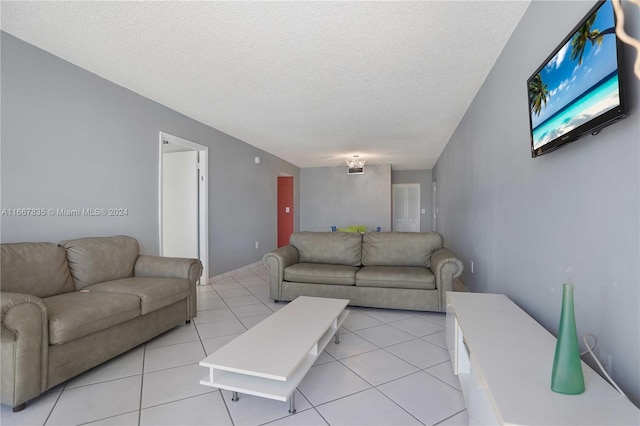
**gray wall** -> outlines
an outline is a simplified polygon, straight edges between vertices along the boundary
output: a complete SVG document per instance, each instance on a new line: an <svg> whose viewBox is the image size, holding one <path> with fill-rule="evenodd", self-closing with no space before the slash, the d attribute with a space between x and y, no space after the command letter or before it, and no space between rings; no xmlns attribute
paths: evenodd
<svg viewBox="0 0 640 426"><path fill-rule="evenodd" d="M630 117L605 129L598 136L589 136L550 154L534 159L530 158L526 80L593 5L594 1L532 2L526 13L436 164L434 178L438 185L438 228L451 248L464 260L466 268L463 279L467 288L477 292L505 293L550 331L556 334L559 321L562 283L572 281L575 286L576 317L579 335L592 333L598 336L598 351L603 358L607 352L613 356L613 377L636 404L640 403L640 298L639 243L640 149L640 82L632 76L629 62L624 71L629 80ZM626 27L637 39L640 34L640 10L626 3ZM630 62L636 57L636 52L627 47L625 53ZM470 274L470 260L474 262L474 274Z"/></svg>
<svg viewBox="0 0 640 426"><path fill-rule="evenodd" d="M391 222L391 165L365 165L364 174L348 175L346 166L340 167L306 168L301 170L300 175L301 180L300 213L301 220L300 229L304 231L329 231L331 226L344 227L351 225L365 225L368 230L374 230L379 225L383 231L389 231Z"/></svg>
<svg viewBox="0 0 640 426"><path fill-rule="evenodd" d="M209 147L209 207L210 275L217 275L258 261L264 253L276 247L277 176L279 171L293 175L296 183L294 211L299 211L299 169L280 159L112 83L2 32L1 93L2 111L1 172L1 208L128 208L128 217L2 217L1 238L3 242L34 241L57 241L76 237L127 234L139 239L143 254L158 254L158 192L159 130ZM259 166L254 163L255 155L263 158ZM259 241L261 249L255 250L255 241ZM299 216L294 227L299 230Z"/></svg>
<svg viewBox="0 0 640 426"><path fill-rule="evenodd" d="M398 171L392 171L391 178L393 184L404 184L415 183L420 184L420 208L425 210L425 214L421 214L420 219L420 231L425 232L432 231L432 170L400 170Z"/></svg>

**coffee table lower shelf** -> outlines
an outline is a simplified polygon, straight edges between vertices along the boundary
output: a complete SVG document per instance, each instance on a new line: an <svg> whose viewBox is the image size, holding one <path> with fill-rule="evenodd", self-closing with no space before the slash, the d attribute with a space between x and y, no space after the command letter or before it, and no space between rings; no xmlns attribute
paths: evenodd
<svg viewBox="0 0 640 426"><path fill-rule="evenodd" d="M200 384L234 392L234 400L237 399L237 393L246 394L281 401L290 401L290 412L295 412L295 405L294 392L300 383L332 338L339 344L338 330L349 314L349 310L343 310L332 325L315 344L289 377L284 380L256 376L255 374L229 371L207 365L206 359L199 364L209 368L209 375L200 380Z"/></svg>

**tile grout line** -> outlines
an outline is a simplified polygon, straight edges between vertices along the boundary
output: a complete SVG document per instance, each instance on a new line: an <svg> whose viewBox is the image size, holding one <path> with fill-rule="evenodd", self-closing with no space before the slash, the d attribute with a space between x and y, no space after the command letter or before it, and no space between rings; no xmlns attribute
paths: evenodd
<svg viewBox="0 0 640 426"><path fill-rule="evenodd" d="M426 370L445 363L448 361L443 361L445 362L440 363L422 370L422 371L436 379L455 390L461 393L462 395L462 391L454 386L438 377L431 373L427 371Z"/></svg>
<svg viewBox="0 0 640 426"><path fill-rule="evenodd" d="M390 326L398 330L402 331L411 335L412 335L414 334L406 330L404 330L398 327L392 323L389 323ZM444 331L445 330L438 330L433 332L422 336L416 336L414 335L417 338L421 338L433 335L434 334Z"/></svg>
<svg viewBox="0 0 640 426"><path fill-rule="evenodd" d="M307 399L313 408L317 409L319 407L347 398L364 392L375 388L374 386L365 381L370 387L368 388L353 392L352 393L323 402L316 405L312 403L310 399L306 396L302 390L299 390L302 395ZM321 415L323 419L325 418ZM326 422L330 424L328 421Z"/></svg>
<svg viewBox="0 0 640 426"><path fill-rule="evenodd" d="M67 384L67 382L65 382L62 389L61 390L57 397L55 402L52 407L44 422L43 421L43 426L48 422L52 414L62 395L62 394L66 388Z"/></svg>
<svg viewBox="0 0 640 426"><path fill-rule="evenodd" d="M142 401L143 397L144 381L144 370L146 355L146 343L145 343L143 348L142 361L141 375L140 396L139 402L138 417L138 426L140 426L141 421Z"/></svg>
<svg viewBox="0 0 640 426"><path fill-rule="evenodd" d="M89 424L105 420L114 418L119 416L128 414L140 411L138 410L134 410L126 412L117 414L114 415L98 419L91 420L87 422L80 423L78 426L86 425Z"/></svg>
<svg viewBox="0 0 640 426"><path fill-rule="evenodd" d="M438 422L433 425L434 426L440 425L444 422L448 420L465 411L467 411L467 408L464 409L459 411L460 412L455 413L450 416L445 418Z"/></svg>
<svg viewBox="0 0 640 426"><path fill-rule="evenodd" d="M423 371L418 367L413 365L407 362L409 364L413 366L418 369L418 370L400 376L382 383L376 385L368 381L363 377L353 370L348 366L341 362L341 360L338 360L341 364L353 373L372 386L373 388L377 389L378 387L401 379ZM401 361L405 361L398 357ZM383 350L385 348L378 348Z"/></svg>
<svg viewBox="0 0 640 426"><path fill-rule="evenodd" d="M402 410L408 414L417 421L421 424L425 425L403 407L389 397L383 392L376 387L378 386L371 385L371 387L347 395L328 401L322 403L317 405L312 405L312 407L317 410L319 415L325 420L327 424L331 425L327 419L319 412L318 407L322 407L322 406L330 404L340 400L345 399L350 397L373 389L381 393L384 397L388 399ZM350 370L356 375L358 374ZM414 374L416 373L411 373Z"/></svg>
<svg viewBox="0 0 640 426"><path fill-rule="evenodd" d="M416 417L410 412L399 404L399 403L394 400L381 390L375 388L386 398L405 412L421 424L426 425Z"/></svg>
<svg viewBox="0 0 640 426"><path fill-rule="evenodd" d="M296 412L292 414L290 413L284 416L274 419L268 421L264 423L260 423L256 426L266 426L274 422L275 422L286 419L286 418L295 416L301 413L308 412L306 411L314 410L314 406L309 402L310 403L310 407L300 410L296 410Z"/></svg>
<svg viewBox="0 0 640 426"><path fill-rule="evenodd" d="M184 401L193 398L214 393L218 392L221 390L218 388L211 388L212 390L202 393L194 395L182 397L177 399L163 402L145 407L144 410L155 408L174 403L180 401ZM115 417L119 415L126 414L128 413L123 413L114 416L106 417L108 418ZM102 420L104 419L99 419Z"/></svg>
<svg viewBox="0 0 640 426"><path fill-rule="evenodd" d="M196 332L197 337L204 352L205 356L205 359L208 355L206 349L204 345L202 337L201 337L197 327L194 322L194 324L193 326Z"/></svg>
<svg viewBox="0 0 640 426"><path fill-rule="evenodd" d="M367 350L363 352L353 355L346 356L341 358L336 357L330 353L328 353L338 361L356 356L364 354L369 353L381 348L372 342L358 335L354 332L350 332L348 333L344 333L340 334L341 339L345 335L349 334L353 334L371 344L375 346L375 349ZM325 350L326 352L326 347Z"/></svg>
<svg viewBox="0 0 640 426"><path fill-rule="evenodd" d="M317 407L312 405L312 409L316 411L316 412L322 419L327 425L330 425L329 421L323 416L317 408Z"/></svg>
<svg viewBox="0 0 640 426"><path fill-rule="evenodd" d="M105 380L102 380L94 382L76 386L71 388L66 388L65 386L65 390L70 390L79 389L96 385L106 383L108 383L141 375L143 374L129 374L131 375L126 375L121 377L117 377ZM98 366L97 366L93 368L100 367ZM89 371L91 370L86 370Z"/></svg>
<svg viewBox="0 0 640 426"><path fill-rule="evenodd" d="M228 416L232 426L235 426L235 423L232 416L228 405L222 393L222 391L223 390L219 389L220 395L221 398L225 407Z"/></svg>

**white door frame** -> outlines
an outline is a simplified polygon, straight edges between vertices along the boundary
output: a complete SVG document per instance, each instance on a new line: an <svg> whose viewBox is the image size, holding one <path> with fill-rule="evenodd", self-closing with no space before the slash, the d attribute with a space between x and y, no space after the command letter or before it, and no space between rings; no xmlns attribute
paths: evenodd
<svg viewBox="0 0 640 426"><path fill-rule="evenodd" d="M432 184L432 230L437 233L437 217L438 213L437 202L437 185L436 181L433 181Z"/></svg>
<svg viewBox="0 0 640 426"><path fill-rule="evenodd" d="M208 208L208 147L169 134L164 132L159 132L159 241L159 252L162 257L163 253L163 211L163 145L164 141L168 141L169 143L179 145L198 151L199 155L198 165L199 171L199 210L198 214L199 220L199 259L202 263L203 269L200 285L204 285L208 284L209 276L209 271Z"/></svg>

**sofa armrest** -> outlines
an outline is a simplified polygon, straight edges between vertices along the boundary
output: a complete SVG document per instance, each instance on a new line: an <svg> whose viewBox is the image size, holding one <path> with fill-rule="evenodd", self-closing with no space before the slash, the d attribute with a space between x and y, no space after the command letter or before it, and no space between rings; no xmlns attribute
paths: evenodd
<svg viewBox="0 0 640 426"><path fill-rule="evenodd" d="M281 300L281 285L284 278L284 270L286 267L299 262L299 254L297 249L291 245L287 245L263 255L263 262L270 272L270 297L274 300Z"/></svg>
<svg viewBox="0 0 640 426"><path fill-rule="evenodd" d="M155 256L139 255L134 266L134 276L141 277L178 278L189 280L193 285L200 279L202 272L202 264L198 259L184 258L178 258Z"/></svg>
<svg viewBox="0 0 640 426"><path fill-rule="evenodd" d="M439 295L440 312L445 312L446 308L446 291L453 291L453 281L462 274L464 266L461 260L450 250L446 248L441 248L433 253L431 257L431 269L436 279L436 285Z"/></svg>
<svg viewBox="0 0 640 426"><path fill-rule="evenodd" d="M134 276L139 277L173 278L186 279L191 283L192 291L187 301L188 307L188 318L191 319L197 315L197 296L195 287L202 274L202 264L199 259L166 257L143 255L139 255L134 266Z"/></svg>
<svg viewBox="0 0 640 426"><path fill-rule="evenodd" d="M0 332L1 403L16 407L39 395L47 389L48 365L48 323L47 308L40 298L28 294L5 292L0 292L0 309L1 325Z"/></svg>

